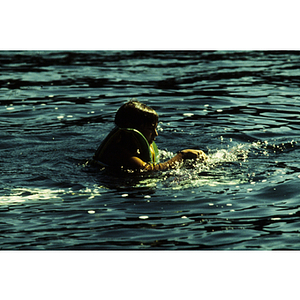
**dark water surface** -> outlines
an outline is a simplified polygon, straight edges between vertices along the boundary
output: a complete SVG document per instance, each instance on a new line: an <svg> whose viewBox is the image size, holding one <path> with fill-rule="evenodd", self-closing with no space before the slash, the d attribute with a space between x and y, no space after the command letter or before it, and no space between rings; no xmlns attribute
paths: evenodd
<svg viewBox="0 0 300 300"><path fill-rule="evenodd" d="M133 249L156 249L245 250L300 250L300 162L300 98L299 94L300 74L300 52L237 52L233 51L201 52L174 52L88 51L84 52L42 51L5 52L0 51L0 151L1 155L0 230L0 249L10 250ZM188 162L179 169L151 175L120 177L93 169L85 165L107 133L112 129L114 114L121 104L133 97L153 107L160 115L158 143L162 158L167 159L179 150L186 148L202 148L209 156L209 162L205 164Z"/></svg>

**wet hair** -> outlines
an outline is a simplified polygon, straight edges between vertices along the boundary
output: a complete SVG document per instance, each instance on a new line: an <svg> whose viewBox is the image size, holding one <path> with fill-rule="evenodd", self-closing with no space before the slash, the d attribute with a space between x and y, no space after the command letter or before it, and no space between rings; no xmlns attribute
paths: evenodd
<svg viewBox="0 0 300 300"><path fill-rule="evenodd" d="M155 110L148 106L142 103L135 99L132 99L126 103L119 108L115 116L115 123L118 127L123 128L130 128L139 129L142 125L151 126L158 123L158 115Z"/></svg>

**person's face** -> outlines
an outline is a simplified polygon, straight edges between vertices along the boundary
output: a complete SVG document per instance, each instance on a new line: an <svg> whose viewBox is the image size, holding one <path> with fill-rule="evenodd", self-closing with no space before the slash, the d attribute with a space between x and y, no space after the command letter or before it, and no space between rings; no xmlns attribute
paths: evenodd
<svg viewBox="0 0 300 300"><path fill-rule="evenodd" d="M157 128L157 124L152 124L154 125L143 125L140 130L140 131L144 136L150 145L152 144L156 137L157 135L158 137Z"/></svg>

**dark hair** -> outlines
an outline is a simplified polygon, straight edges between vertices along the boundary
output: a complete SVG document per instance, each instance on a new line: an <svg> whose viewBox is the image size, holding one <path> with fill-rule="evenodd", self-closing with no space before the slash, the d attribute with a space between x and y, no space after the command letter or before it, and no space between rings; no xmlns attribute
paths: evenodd
<svg viewBox="0 0 300 300"><path fill-rule="evenodd" d="M122 128L131 128L138 129L145 124L150 126L158 123L158 115L155 110L148 106L140 102L135 99L132 99L120 107L117 112L115 116L115 124Z"/></svg>

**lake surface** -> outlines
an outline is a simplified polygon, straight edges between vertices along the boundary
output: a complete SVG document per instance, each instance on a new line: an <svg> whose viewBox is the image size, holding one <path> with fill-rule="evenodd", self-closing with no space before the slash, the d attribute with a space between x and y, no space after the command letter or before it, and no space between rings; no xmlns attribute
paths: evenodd
<svg viewBox="0 0 300 300"><path fill-rule="evenodd" d="M299 190L300 178L300 98L299 94L300 74L300 52L212 51L30 51L0 51L0 151L1 155L0 228L0 250L222 250L300 250L300 194ZM133 97L156 109L160 118L157 142L163 160L172 157L177 151L188 148L202 149L209 155L209 161L204 164L189 161L179 169L138 176L118 176L94 169L85 164L113 126L114 115L119 106Z"/></svg>

